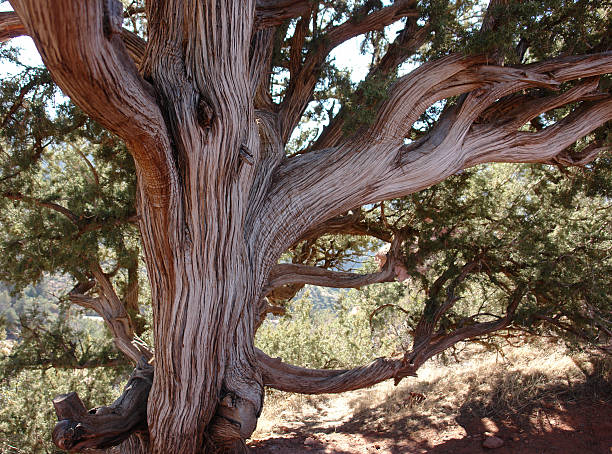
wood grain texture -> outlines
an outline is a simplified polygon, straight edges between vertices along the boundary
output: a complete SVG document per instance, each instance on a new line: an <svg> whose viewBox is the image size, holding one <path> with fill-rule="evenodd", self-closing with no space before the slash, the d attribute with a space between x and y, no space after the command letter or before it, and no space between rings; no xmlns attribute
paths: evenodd
<svg viewBox="0 0 612 454"><path fill-rule="evenodd" d="M249 70L251 37L254 18L254 2L209 1L173 2L150 2L147 13L150 19L149 39L142 72L156 87L169 125L180 183L176 187L176 205L171 207L173 223L168 226L151 221L145 214L142 231L154 303L156 360L157 367L148 415L153 452L198 452L206 442L227 450L238 450L252 430L263 402L263 387L256 363L253 342L257 289L256 259L252 256L245 222L252 186L263 158L253 103L253 87ZM203 126L198 120L197 110L203 103L209 107L211 120ZM140 203L146 213L150 203L143 192ZM241 158L241 152L253 158L249 165ZM158 268L160 260L168 265L166 270ZM158 241L163 235L168 243ZM193 37L185 43L184 36Z"/></svg>
<svg viewBox="0 0 612 454"><path fill-rule="evenodd" d="M480 116L499 99L527 88L545 86L555 88L580 73L585 77L594 77L612 71L612 54L608 52L588 56L560 59L555 62L514 68L490 66L477 57L451 56L425 64L401 79L391 88L389 99L382 105L375 123L367 130L336 147L318 150L288 159L277 168L271 203L282 206L275 223L293 222L305 226L306 230L294 229L293 241L327 219L360 205L406 195L434 184L464 168L483 162L548 162L576 140L612 118L609 99L607 95L569 116L561 122L538 133L520 132L510 120L522 116L515 112L511 118L497 116L488 124L478 123ZM430 135L410 145L403 145L403 137L425 109L438 100L462 93L471 93L459 107L444 118ZM537 108L532 104L525 104L522 119L533 115ZM542 101L541 110L551 105L549 101ZM579 96L588 96L583 86ZM578 95L571 93L563 95L568 99ZM291 200L291 208L284 205L285 200Z"/></svg>
<svg viewBox="0 0 612 454"><path fill-rule="evenodd" d="M406 28L370 76L392 71L427 38L428 28L417 24L416 2L403 0L375 9L361 10L345 22L326 28L304 52L311 3L302 1L152 0L145 5L149 36L146 44L121 30L121 5L116 1L38 0L11 0L22 26L10 15L0 14L0 37L30 34L59 88L93 118L125 141L135 160L138 183L138 219L152 297L155 352L153 385L146 397L147 447L135 442L125 451L161 453L242 452L263 405L263 385L304 393L340 392L414 374L425 360L457 342L507 327L521 298L520 292L508 299L506 313L496 321L473 324L441 336L430 319L419 324L418 341L406 354L350 370L318 371L289 366L254 349L254 333L263 313L271 307L265 296L274 286L311 284L356 286L393 279L393 253L380 273L360 275L278 263L282 254L298 241L329 233L367 234L390 242L389 234L366 226L355 207L409 194L437 183L464 168L485 162L538 162L583 165L602 149L589 146L579 154L569 153L569 146L612 118L612 102L608 94L599 92L598 76L612 72L612 53L604 52L513 67L494 65L491 56L448 55L426 63L396 81L375 113L375 122L350 136L342 134L344 117L340 114L309 152L287 158L285 145L312 97L324 61L334 48L351 38L408 17ZM123 304L98 265L92 272L100 292L93 298L84 287L70 295L75 303L98 310L110 327L119 348L135 361L148 349L137 343ZM72 439L71 450L124 440L137 425L123 427L118 436L116 414L106 431L104 410L89 417L72 397L58 406L71 420L84 419L87 434ZM305 17L297 21L287 65L291 77L282 103L273 104L269 85L275 27L290 18ZM409 144L404 143L414 123L431 104L450 98L454 99L429 134ZM579 103L562 121L536 132L520 131L522 125L546 110ZM145 420L141 405L129 408L126 401L113 407L124 420ZM438 318L454 304L452 294L431 310ZM75 435L76 424L62 423L57 440ZM535 88L548 90L546 96L532 96ZM486 26L495 27L495 18L490 17Z"/></svg>
<svg viewBox="0 0 612 454"><path fill-rule="evenodd" d="M59 422L55 426L52 436L53 442L61 449L71 452L80 452L89 448L102 449L117 445L128 438L136 431L146 431L146 404L153 377L153 368L142 360L131 375L121 395L114 403L107 407L99 407L88 411L76 393L70 393L56 397L53 402Z"/></svg>

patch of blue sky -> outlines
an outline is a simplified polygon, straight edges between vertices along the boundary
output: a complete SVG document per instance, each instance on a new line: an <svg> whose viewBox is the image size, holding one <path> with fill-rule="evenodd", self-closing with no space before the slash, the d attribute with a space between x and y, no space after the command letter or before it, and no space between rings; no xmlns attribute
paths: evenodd
<svg viewBox="0 0 612 454"><path fill-rule="evenodd" d="M369 71L372 60L371 54L367 52L362 52L362 43L365 36L361 35L344 42L333 50L330 54L329 58L336 66L340 70L349 74L351 82L356 86L365 79ZM319 121L311 120L305 115L302 122L294 131L290 139L290 143L296 143L305 130L309 130L313 140L322 132L323 128L329 124L330 118L329 114L326 112ZM385 27L385 34L389 42L393 42L398 34L402 30L406 22L402 20ZM412 60L408 60L398 67L398 76L404 76L416 68L420 64ZM328 99L322 103L325 110L329 112L332 116L336 114L341 106L337 99ZM312 103L307 109L306 114L312 113L312 108L318 103ZM289 77L288 70L284 77Z"/></svg>
<svg viewBox="0 0 612 454"><path fill-rule="evenodd" d="M364 79L369 71L372 58L370 53L360 51L364 37L360 35L341 44L332 51L329 57L339 69L349 74L351 82L356 85ZM10 45L20 50L20 61L27 66L42 66L42 61L32 40L28 37L19 37L11 40ZM295 142L304 130L311 130L314 137L318 136L324 127L329 124L330 119L327 112L320 121L308 120L303 121L293 133L291 140ZM13 77L23 70L23 67L7 62L3 62L0 72L0 78ZM391 43L404 26L404 21L400 21L385 27L385 34ZM333 117L341 107L337 100L331 99L323 102L323 106ZM398 75L403 76L417 67L419 63L409 60L399 67ZM69 99L58 91L54 104L58 105L65 102ZM289 77L288 71L282 71L274 77L278 81ZM13 10L7 2L1 2L0 11L9 11ZM280 101L280 97L276 96L275 101ZM387 0L384 5L391 4ZM310 105L308 109L313 109Z"/></svg>

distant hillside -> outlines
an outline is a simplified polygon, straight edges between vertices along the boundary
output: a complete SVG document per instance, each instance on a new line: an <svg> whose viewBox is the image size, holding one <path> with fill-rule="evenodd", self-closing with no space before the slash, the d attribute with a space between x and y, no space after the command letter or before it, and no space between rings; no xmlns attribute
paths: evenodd
<svg viewBox="0 0 612 454"><path fill-rule="evenodd" d="M37 309L44 312L57 313L57 305L59 298L67 293L71 286L70 278L54 276L46 279L34 286L29 286L24 290L16 295L11 295L11 289L8 284L0 282L0 317L4 318L9 326L13 325L18 322L19 316L32 309ZM337 299L347 290L343 289L320 287L308 285L296 296L301 297L308 290L314 309L319 310L332 309Z"/></svg>
<svg viewBox="0 0 612 454"><path fill-rule="evenodd" d="M346 289L319 287L310 285L306 285L304 289L298 293L297 297L303 296L305 292L309 292L310 298L313 304L314 309L319 310L333 309L335 303L342 294L346 292Z"/></svg>
<svg viewBox="0 0 612 454"><path fill-rule="evenodd" d="M22 291L15 295L11 295L11 289L10 285L0 282L0 317L4 318L9 326L15 324L18 320L20 316L29 310L36 309L42 311L53 313L57 313L58 310L57 305L59 298L67 293L70 288L71 284L68 278L60 276L56 276L45 279L36 285L31 285Z"/></svg>

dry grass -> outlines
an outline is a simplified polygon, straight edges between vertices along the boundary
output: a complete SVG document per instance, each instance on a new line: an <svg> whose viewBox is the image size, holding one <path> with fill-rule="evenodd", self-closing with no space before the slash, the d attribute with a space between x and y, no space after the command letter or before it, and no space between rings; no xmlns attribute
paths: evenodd
<svg viewBox="0 0 612 454"><path fill-rule="evenodd" d="M372 388L338 395L306 396L276 392L270 392L254 438L261 438L293 428L300 427L313 431L339 426L347 422L356 423L364 430L398 430L413 433L425 428L443 430L460 422L462 418L475 417L484 418L508 415L527 414L537 406L554 406L587 399L612 402L612 359L581 354L571 354L559 345L541 344L507 350L504 356L475 350L461 362L448 365L432 362L420 370L418 378L408 379L395 388L391 382L382 383Z"/></svg>

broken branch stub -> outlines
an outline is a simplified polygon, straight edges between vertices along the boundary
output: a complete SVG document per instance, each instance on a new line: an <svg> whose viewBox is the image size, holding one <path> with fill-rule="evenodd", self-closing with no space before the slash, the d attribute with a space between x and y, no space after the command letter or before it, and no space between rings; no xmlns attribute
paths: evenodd
<svg viewBox="0 0 612 454"><path fill-rule="evenodd" d="M120 444L132 434L147 429L146 419L147 401L153 378L153 367L143 359L132 373L121 396L109 406L98 407L88 411L76 393L73 392L56 397L53 402L59 422L55 426L52 435L53 442L61 449L71 452L76 452L86 449L103 449Z"/></svg>

